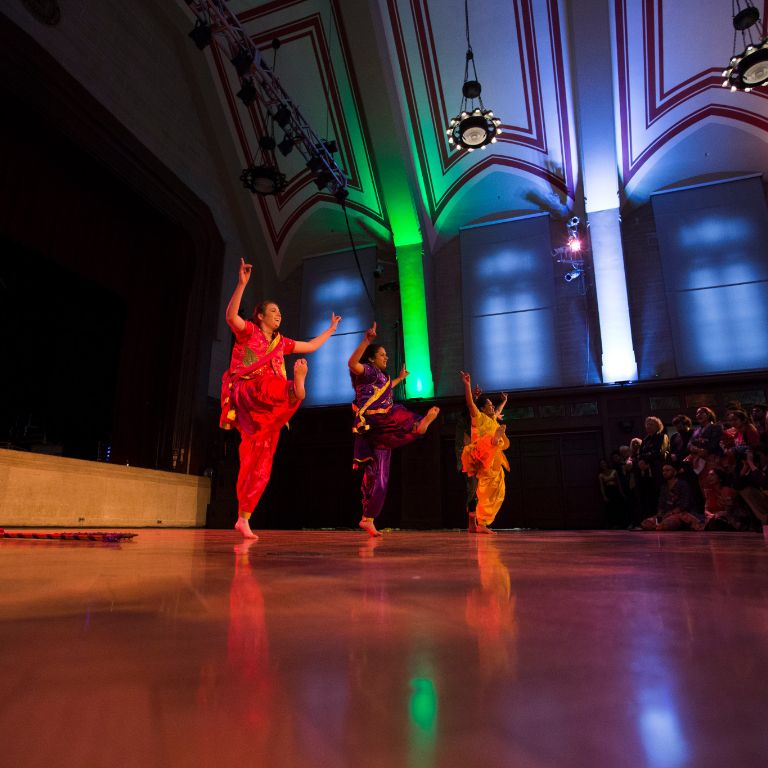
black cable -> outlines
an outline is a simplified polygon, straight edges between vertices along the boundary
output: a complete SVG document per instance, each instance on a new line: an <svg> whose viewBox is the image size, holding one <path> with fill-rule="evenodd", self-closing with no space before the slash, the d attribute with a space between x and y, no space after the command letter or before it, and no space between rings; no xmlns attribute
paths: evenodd
<svg viewBox="0 0 768 768"><path fill-rule="evenodd" d="M357 267L362 283L371 306L375 315L375 304L367 285L362 270L352 234L346 207L345 200L342 196L339 202L343 210L347 229L350 242Z"/></svg>

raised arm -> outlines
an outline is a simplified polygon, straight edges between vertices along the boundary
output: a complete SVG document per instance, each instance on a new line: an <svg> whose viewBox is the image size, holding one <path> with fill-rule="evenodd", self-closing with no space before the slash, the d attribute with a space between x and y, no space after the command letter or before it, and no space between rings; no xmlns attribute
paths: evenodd
<svg viewBox="0 0 768 768"><path fill-rule="evenodd" d="M350 357L348 361L349 370L356 375L360 375L365 371L360 359L368 345L371 344L376 337L376 321L364 334L363 338Z"/></svg>
<svg viewBox="0 0 768 768"><path fill-rule="evenodd" d="M332 318L329 327L319 335L309 341L296 341L293 352L299 354L310 353L315 351L321 347L330 337L335 332L340 321L341 317L332 312Z"/></svg>
<svg viewBox="0 0 768 768"><path fill-rule="evenodd" d="M465 398L470 415L473 417L479 412L475 404L473 397L471 385L471 378L469 373L461 371L460 374L464 384Z"/></svg>
<svg viewBox="0 0 768 768"><path fill-rule="evenodd" d="M252 270L252 265L246 263L241 257L237 284L230 300L227 306L225 315L226 321L229 326L235 334L242 331L245 327L245 322L238 314L244 290L250 278Z"/></svg>
<svg viewBox="0 0 768 768"><path fill-rule="evenodd" d="M400 374L396 378L391 381L391 386L393 389L403 381L406 379L409 374L404 364L403 365Z"/></svg>
<svg viewBox="0 0 768 768"><path fill-rule="evenodd" d="M494 416L498 422L503 419L503 411L508 399L508 394L502 391L500 402L494 412Z"/></svg>

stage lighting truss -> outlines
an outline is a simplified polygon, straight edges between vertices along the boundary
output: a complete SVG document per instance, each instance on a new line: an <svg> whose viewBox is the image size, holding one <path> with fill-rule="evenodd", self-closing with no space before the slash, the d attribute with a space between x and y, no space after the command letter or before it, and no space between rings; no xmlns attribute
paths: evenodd
<svg viewBox="0 0 768 768"><path fill-rule="evenodd" d="M759 11L750 0L732 0L732 7L734 32L733 53L728 65L722 72L723 79L722 86L730 88L731 92L740 91L749 93L753 88L768 84L768 37L760 38L757 30L760 19ZM743 51L737 54L737 39L740 32Z"/></svg>
<svg viewBox="0 0 768 768"><path fill-rule="evenodd" d="M206 28L210 30L212 40L224 50L235 67L241 82L241 88L237 95L247 107L257 103L265 109L268 120L283 130L284 138L276 144L283 156L295 149L302 155L308 166L311 161L314 180L319 189L326 189L336 197L346 197L348 181L347 175L332 156L337 149L335 142L322 139L311 127L247 34L225 0L185 0L195 17L195 29ZM252 153L255 162L240 175L245 187L259 194L275 194L286 185L279 178L286 179L278 170L273 150L264 150L262 137L257 151ZM261 156L262 163L257 162L259 153L272 152L268 157ZM195 43L200 47L201 34L197 32ZM276 174L267 173L265 169L272 169ZM274 191L262 191L271 187Z"/></svg>
<svg viewBox="0 0 768 768"><path fill-rule="evenodd" d="M557 263L565 265L567 271L563 274L563 279L569 283L577 281L584 275L585 269L584 255L585 251L578 229L580 222L579 217L573 216L566 223L567 238L565 244L553 249L553 256ZM580 281L582 293L586 290L583 281Z"/></svg>
<svg viewBox="0 0 768 768"><path fill-rule="evenodd" d="M488 144L497 143L497 138L502 132L500 119L490 110L485 109L481 96L482 86L478 80L472 47L470 42L468 0L465 0L465 28L467 43L465 61L464 82L462 88L462 97L458 115L451 120L447 129L448 143L453 147L466 149L469 153L478 148L484 150ZM472 79L469 71L472 67ZM476 99L479 106L475 106Z"/></svg>

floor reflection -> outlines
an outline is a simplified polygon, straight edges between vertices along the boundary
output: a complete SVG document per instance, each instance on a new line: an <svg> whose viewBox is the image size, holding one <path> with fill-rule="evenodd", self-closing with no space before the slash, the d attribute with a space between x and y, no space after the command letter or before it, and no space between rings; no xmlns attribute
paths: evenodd
<svg viewBox="0 0 768 768"><path fill-rule="evenodd" d="M763 768L768 747L763 715L768 662L763 651L768 623L765 541L748 535L536 533L473 537L457 532L393 532L375 541L351 532L264 532L258 542L239 543L226 531L148 531L126 547L0 543L0 574L8 588L0 591L0 735L4 763L15 768L97 768L114 763L156 768L241 764L285 768L312 766L335 768L508 768L614 768L625 765L652 768Z"/></svg>
<svg viewBox="0 0 768 768"><path fill-rule="evenodd" d="M476 633L481 675L486 680L502 675L515 677L517 666L517 630L516 609L517 597L512 591L509 568L504 564L494 536L476 536L474 541L480 585L468 593L466 603L466 623Z"/></svg>

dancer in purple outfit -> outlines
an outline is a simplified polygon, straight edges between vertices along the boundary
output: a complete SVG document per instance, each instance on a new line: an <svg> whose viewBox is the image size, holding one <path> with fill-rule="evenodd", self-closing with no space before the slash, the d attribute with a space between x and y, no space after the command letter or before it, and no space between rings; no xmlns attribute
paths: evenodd
<svg viewBox="0 0 768 768"><path fill-rule="evenodd" d="M391 450L409 443L425 434L429 426L439 413L439 408L433 406L423 418L393 401L393 388L409 375L404 365L397 379L392 380L385 372L388 360L385 348L372 342L376 337L375 321L348 361L352 383L355 389L355 400L352 407L355 415L353 429L355 435L353 468L364 467L364 473L361 486L363 515L359 525L372 536L381 536L374 523L383 506L388 485Z"/></svg>

